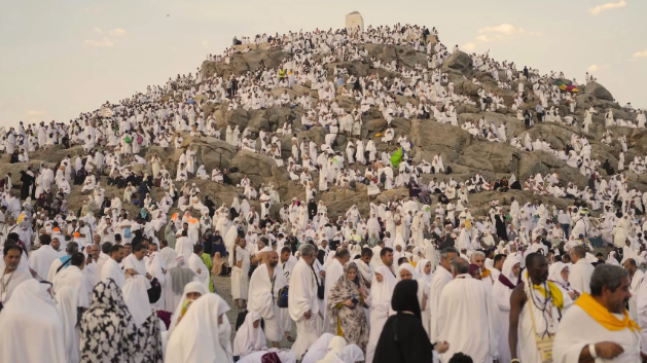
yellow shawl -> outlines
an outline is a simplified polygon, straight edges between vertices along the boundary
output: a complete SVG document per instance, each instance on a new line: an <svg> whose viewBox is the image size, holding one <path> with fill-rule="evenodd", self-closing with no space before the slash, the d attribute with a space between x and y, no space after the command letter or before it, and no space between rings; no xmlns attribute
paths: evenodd
<svg viewBox="0 0 647 363"><path fill-rule="evenodd" d="M553 300L554 305L561 311L564 306L564 298L562 292L559 287L550 281L547 281L547 285ZM533 288L541 293L544 298L548 298L548 294L544 287L540 285L534 285L533 283ZM527 270L526 273L526 278L529 284L533 281L529 278Z"/></svg>
<svg viewBox="0 0 647 363"><path fill-rule="evenodd" d="M640 327L635 322L629 318L627 310L624 310L624 319L620 320L610 312L609 312L607 308L602 305L590 295L587 293L583 293L577 300L575 304L584 310L592 318L608 330L613 331L618 331L627 328L633 331L641 331Z"/></svg>
<svg viewBox="0 0 647 363"><path fill-rule="evenodd" d="M491 275L491 271L488 269L484 267L483 266L483 271L481 275L481 278L485 278Z"/></svg>

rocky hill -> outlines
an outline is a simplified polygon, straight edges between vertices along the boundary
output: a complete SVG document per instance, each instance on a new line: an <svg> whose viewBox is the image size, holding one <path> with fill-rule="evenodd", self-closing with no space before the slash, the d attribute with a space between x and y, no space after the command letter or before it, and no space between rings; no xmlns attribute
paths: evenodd
<svg viewBox="0 0 647 363"><path fill-rule="evenodd" d="M562 182L574 181L581 189L587 186L587 178L550 153L520 150L507 143L497 143L475 138L459 127L437 123L432 114L431 119L408 119L395 117L393 126L397 135L404 133L414 144L408 155L416 163L423 159L431 161L436 154L442 155L445 166L450 165L454 172L449 175L422 175L425 184L434 177L462 181L481 171L489 181L513 174L522 182L536 174L559 170ZM154 152L160 156L167 169L174 173L179 155L186 149L196 150L198 165L204 164L209 173L215 167L238 170L229 176L237 183L245 174L258 186L271 183L278 187L282 201L305 198L305 189L291 181L285 168L279 168L271 157L257 153L242 151L224 141L209 137L194 137L186 133L180 149L152 146L140 152L147 160ZM636 155L647 155L647 130L627 127L613 127L614 143L609 147L600 142L605 129L603 114L612 108L616 118L635 120L636 114L623 109L601 84L592 82L580 87L575 114L580 125L586 109L594 107L600 112L592 118L594 122L586 136L592 145L592 157L603 162L608 159L615 169L620 148L615 139L620 135L626 135L629 149L625 154L627 164ZM281 107L247 111L241 108L230 111L226 102L219 105L204 102L203 95L195 99L207 116L213 113L223 136L228 125L249 127L254 139L261 129L275 131L289 121L299 140L305 137L321 145L325 135L324 129L317 126L305 132L300 119L305 112L301 106L291 108ZM513 137L523 138L529 132L532 139L544 139L555 149L564 148L573 134L582 135L581 126L570 127L554 123L541 123L527 130L511 109L500 109L496 112L483 112L477 107L462 105L458 107L458 123L482 118L497 125L506 124L508 141ZM512 90L500 89L491 74L475 69L468 54L458 51L445 61L441 68L447 73L456 93L476 97L481 87L503 97L507 106L513 103L516 81ZM230 63L205 61L201 68L204 77L239 75L254 71L263 64L269 68L276 68L289 54L279 49L270 49L265 44L248 52L233 55ZM328 191L317 193L317 199L325 202L332 217L338 216L355 204L365 216L369 208L366 185L359 184L356 190L340 189L333 186ZM417 64L427 65L426 54L408 47L378 44L365 44L368 54L384 63L396 60L401 67L412 68ZM521 202L538 198L529 191L512 191L507 193L491 192L471 194L469 207L472 214L484 214L490 201L496 199L508 205L511 195ZM330 80L335 66L346 69L349 75L361 77L375 73L388 84L396 77L402 77L398 73L372 68L370 60L325 64ZM386 129L387 123L378 109L371 109L363 118L362 139L375 139L378 152L390 148L374 136ZM219 203L230 204L234 196L242 192L242 188L192 178L204 195L209 195ZM55 168L68 153L73 159L83 151L80 145L67 150L57 146L52 149L39 150L30 155L30 164L48 163ZM19 171L27 168L25 164L9 164L8 156L4 154L0 168L0 174L12 173L15 188L20 186ZM305 85L296 85L288 91L292 99L309 92L316 105L319 94ZM627 174L630 186L643 191L647 190L647 175ZM82 204L84 196L80 195L80 186L74 186L68 201L71 210L77 210ZM409 195L406 188L400 188L382 192L376 199L385 202L396 195ZM336 102L349 113L355 106L355 101L337 92ZM281 143L284 160L291 154L291 136L284 136ZM123 195L123 190L105 186L105 175L102 179L107 198ZM547 197L540 198L561 208L570 204L569 200ZM348 138L340 133L333 148L344 152ZM397 95L398 103L418 105L419 100ZM538 100L531 96L521 109L534 110ZM152 196L159 200L164 191L155 187ZM567 106L555 105L562 115L569 114ZM532 93L532 83L523 80L526 92ZM275 97L283 93L285 89L277 88L271 91ZM274 205L271 210L277 215L281 205ZM317 186L318 173L314 173L313 178ZM505 73L500 71L500 77L505 80ZM143 170L150 173L150 165ZM163 100L170 100L170 93ZM597 171L606 177L603 170ZM475 78L480 84L472 83Z"/></svg>

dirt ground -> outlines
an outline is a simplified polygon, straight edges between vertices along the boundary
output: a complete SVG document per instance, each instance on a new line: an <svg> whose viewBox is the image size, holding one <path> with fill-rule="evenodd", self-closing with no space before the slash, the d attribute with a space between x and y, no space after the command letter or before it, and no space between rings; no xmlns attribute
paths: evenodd
<svg viewBox="0 0 647 363"><path fill-rule="evenodd" d="M232 338L232 344L236 333L235 327L238 314L243 310L239 309L236 309L231 295L231 277L214 277L214 280L213 280L216 291L222 298L224 298L231 308L227 315L231 324ZM291 348L293 343L284 338L281 343L281 348ZM291 333L290 333L293 338L296 338L296 330L295 325L293 322ZM268 346L269 349L272 346Z"/></svg>

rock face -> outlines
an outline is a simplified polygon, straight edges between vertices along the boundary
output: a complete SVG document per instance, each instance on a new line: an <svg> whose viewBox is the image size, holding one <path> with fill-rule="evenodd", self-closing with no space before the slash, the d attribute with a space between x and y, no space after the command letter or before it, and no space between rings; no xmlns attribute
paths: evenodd
<svg viewBox="0 0 647 363"><path fill-rule="evenodd" d="M585 87L585 94L590 95L598 99L614 102L614 99L612 95L605 87L600 84L596 82L589 82Z"/></svg>
<svg viewBox="0 0 647 363"><path fill-rule="evenodd" d="M467 54L461 51L458 51L453 54L445 62L442 67L445 69L449 68L460 71L465 71L472 67L473 62L471 57Z"/></svg>
<svg viewBox="0 0 647 363"><path fill-rule="evenodd" d="M442 156L445 167L451 166L453 174L422 175L422 181L426 183L433 178L446 181L450 178L462 181L480 171L490 180L513 174L522 182L538 173L559 171L561 182L574 181L581 189L587 185L587 178L549 153L520 150L510 145L509 140L514 137L545 140L554 149L565 148L573 136L582 134L580 127L567 127L560 124L546 123L536 125L528 130L511 109L501 109L496 112L481 112L478 106L462 104L457 107L459 125L470 119L476 122L482 118L497 127L505 122L508 143L495 143L475 138L462 128L440 123L433 119L408 119L396 117L392 124L397 136L404 133L414 146L407 154L417 163L423 160L431 162L436 154ZM198 165L204 164L209 174L214 167L229 170L233 185L222 185L209 181L192 179L202 192L218 202L228 204L244 190L235 186L245 174L257 188L262 184L276 186L283 201L306 198L304 187L291 181L285 167L279 168L275 160L265 155L240 150L224 141L209 137L194 137L186 134L179 149L153 146L140 152L149 161L152 154L157 154L174 177L179 156L186 148L195 151ZM253 141L261 130L274 132L291 121L293 134L280 137L283 160L290 156L293 135L301 142L305 138L321 146L327 132L318 125L306 131L300 121L306 111L301 106L272 108L261 110L229 109L229 104L206 103L203 95L195 98L206 115L214 115L223 140L228 127L250 130ZM618 162L618 147L612 148L599 142L605 129L602 115L609 109L613 109L615 117L634 120L636 115L624 111L615 103L612 94L600 84L591 81L577 97L576 117L581 124L586 109L594 107L599 111L587 135L592 145L592 157L603 162L607 159L615 169ZM389 85L399 74L382 69L373 69L369 59L374 56L384 64L397 63L399 67L408 68L427 64L426 54L407 47L377 44L365 44L370 57L362 61L332 63L325 65L331 80L335 67L346 69L348 74L361 77L376 74ZM512 106L514 91L499 89L491 74L474 69L470 55L459 51L449 57L442 66L457 94L470 95L474 100L480 90L492 91L504 98L507 106ZM246 53L232 55L230 64L204 61L202 71L203 77L241 75L261 67L276 68L289 54L277 49L269 49L265 45ZM335 218L355 204L365 217L369 210L366 186L359 183L354 189L340 189L333 186L326 192L317 192L316 199L326 202L330 218ZM512 191L508 193L489 192L469 195L471 214L485 214L491 200L496 199L507 204L512 196L522 203L536 198L530 191ZM362 119L361 135L364 142L368 139L374 140L378 151L393 151L396 146L383 144L376 135L386 130L387 123L379 109L373 107ZM80 146L65 150L59 146L30 153L30 164L38 166L42 163L55 167L69 154L73 161L83 152ZM647 155L647 130L614 127L614 135L626 135L629 149L625 154L626 165L637 155ZM0 170L1 177L11 172L16 195L20 186L20 172L28 166L24 163L10 164L8 155L3 155ZM292 100L304 94L311 94L313 106L319 104L319 93L307 82L287 90ZM382 192L373 202L387 203L391 197L408 196L408 189L400 188ZM73 192L68 199L70 210L78 210L86 196L79 194L81 186L72 186ZM627 174L630 185L642 191L647 189L647 176ZM338 94L334 102L349 113L357 106L355 100ZM339 133L333 147L344 155L349 137ZM123 191L107 185L102 179L107 198L123 197ZM398 95L395 100L403 106L407 103L418 105L419 99ZM531 96L520 108L533 110L538 101ZM540 197L561 208L569 201ZM152 196L158 200L165 191L155 187ZM278 88L270 92L278 98L286 89ZM525 89L531 93L532 85L522 80ZM313 180L318 187L319 173L313 172ZM271 212L277 214L282 205L274 205ZM150 174L150 165L137 167ZM132 212L138 212L134 206L124 206ZM257 201L251 201L251 205L260 208ZM257 139L256 150L260 149L261 141ZM510 85L515 90L519 80ZM558 106L564 116L565 106ZM501 79L505 79L505 74L500 72ZM366 168L358 165L361 172ZM323 55L314 55L319 60Z"/></svg>
<svg viewBox="0 0 647 363"><path fill-rule="evenodd" d="M274 160L268 156L243 150L238 152L238 153L230 162L230 170L234 168L238 169L236 173L231 174L233 181L237 182L245 175L254 182L255 186L259 186L267 181L271 181L279 183L288 180L288 174L285 168L279 168Z"/></svg>
<svg viewBox="0 0 647 363"><path fill-rule="evenodd" d="M183 140L182 147L196 151L196 155L198 164L204 164L207 170L211 170L217 167L221 169L230 169L231 167L230 162L236 157L237 153L236 147L233 146L224 141L209 137L200 138L192 137L188 137Z"/></svg>

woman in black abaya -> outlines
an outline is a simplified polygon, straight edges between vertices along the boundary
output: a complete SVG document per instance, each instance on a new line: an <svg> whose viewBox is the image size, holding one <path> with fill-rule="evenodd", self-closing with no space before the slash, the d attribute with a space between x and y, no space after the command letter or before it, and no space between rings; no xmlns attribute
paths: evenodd
<svg viewBox="0 0 647 363"><path fill-rule="evenodd" d="M505 218L502 214L499 214L495 215L495 223L497 234L498 237L505 241L509 241L508 240L507 232L505 222Z"/></svg>
<svg viewBox="0 0 647 363"><path fill-rule="evenodd" d="M389 318L385 324L378 342L373 362L366 363L431 363L433 359L433 350L436 349L439 354L445 352L449 346L446 342L439 343L432 345L428 336L422 325L421 314L417 296L418 284L417 280L402 280L395 286L391 303L392 309L398 313Z"/></svg>

